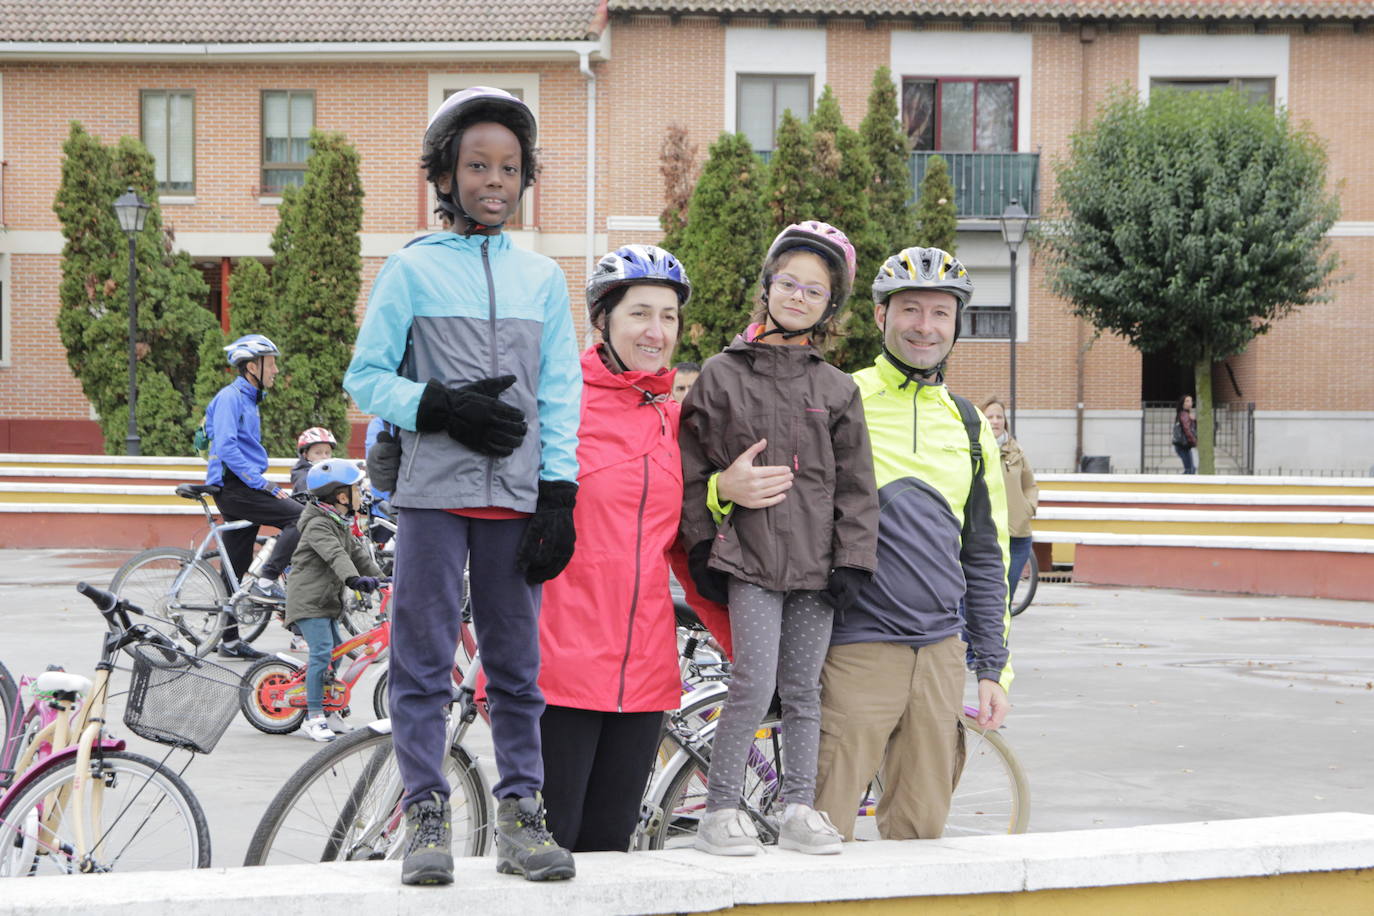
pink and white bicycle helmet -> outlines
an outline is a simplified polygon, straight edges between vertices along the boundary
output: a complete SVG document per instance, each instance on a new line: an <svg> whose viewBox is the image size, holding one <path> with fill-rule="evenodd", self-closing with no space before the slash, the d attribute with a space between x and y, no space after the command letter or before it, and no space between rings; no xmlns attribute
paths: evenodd
<svg viewBox="0 0 1374 916"><path fill-rule="evenodd" d="M319 427L314 427L306 430L297 438L298 454L302 454L312 445L320 443L326 443L332 446L337 445L337 441L333 435L327 428Z"/></svg>
<svg viewBox="0 0 1374 916"><path fill-rule="evenodd" d="M829 224L815 220L807 220L787 227L779 233L769 247L760 280L766 297L771 280L770 268L779 256L790 250L801 248L815 251L834 267L840 268L834 271L838 279L838 288L831 290L831 298L819 320L810 328L789 332L778 330L785 337L808 334L825 325L843 306L852 292L856 271L856 251L844 232Z"/></svg>

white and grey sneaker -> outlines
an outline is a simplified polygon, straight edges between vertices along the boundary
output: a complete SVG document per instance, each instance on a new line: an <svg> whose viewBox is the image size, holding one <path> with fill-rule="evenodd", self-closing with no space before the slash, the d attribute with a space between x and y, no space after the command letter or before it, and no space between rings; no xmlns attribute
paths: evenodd
<svg viewBox="0 0 1374 916"><path fill-rule="evenodd" d="M782 848L815 855L839 854L842 850L843 838L826 813L802 804L787 804L779 834L778 845Z"/></svg>
<svg viewBox="0 0 1374 916"><path fill-rule="evenodd" d="M715 855L726 856L751 856L759 853L762 849L757 829L748 815L737 807L706 812L700 822L694 843L696 849Z"/></svg>
<svg viewBox="0 0 1374 916"><path fill-rule="evenodd" d="M324 715L306 719L303 729L306 736L317 742L326 742L335 740L337 735L330 727Z"/></svg>

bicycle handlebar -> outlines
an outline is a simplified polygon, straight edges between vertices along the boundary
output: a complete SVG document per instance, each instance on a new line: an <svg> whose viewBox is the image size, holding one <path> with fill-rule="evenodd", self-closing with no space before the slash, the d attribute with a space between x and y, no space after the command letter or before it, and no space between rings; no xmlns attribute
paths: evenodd
<svg viewBox="0 0 1374 916"><path fill-rule="evenodd" d="M91 585L85 582L80 582L76 587L77 591L91 600L103 614L113 613L118 608L140 615L145 614L142 609L122 599L110 592Z"/></svg>
<svg viewBox="0 0 1374 916"><path fill-rule="evenodd" d="M169 638L144 624L132 625L128 617L129 613L146 616L142 609L110 592L82 582L76 586L77 591L92 601L107 619L120 627L123 632L119 645L129 642L144 642L160 648L169 662L177 661L182 653Z"/></svg>

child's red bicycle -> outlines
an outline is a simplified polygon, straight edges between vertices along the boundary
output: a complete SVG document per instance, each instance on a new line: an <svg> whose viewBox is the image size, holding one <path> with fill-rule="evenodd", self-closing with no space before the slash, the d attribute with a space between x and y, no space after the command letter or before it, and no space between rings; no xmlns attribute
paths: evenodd
<svg viewBox="0 0 1374 916"><path fill-rule="evenodd" d="M270 734L288 734L300 728L306 716L306 662L288 654L280 653L260 660L249 668L243 677L240 689L240 707L245 717L255 728ZM325 683L324 708L326 713L349 714L352 690L370 666L388 658L390 642L390 623L387 615L392 587L385 585L378 593L380 601L372 627L343 642L334 649L332 656L336 669L351 658L347 670ZM387 679L383 675L374 686L373 707L379 716L385 716ZM376 600L376 596L365 594L358 596L366 606Z"/></svg>

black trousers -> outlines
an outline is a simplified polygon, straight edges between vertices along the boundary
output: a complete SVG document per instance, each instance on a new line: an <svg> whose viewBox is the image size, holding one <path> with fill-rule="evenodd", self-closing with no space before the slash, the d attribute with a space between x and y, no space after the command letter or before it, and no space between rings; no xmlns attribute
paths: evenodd
<svg viewBox="0 0 1374 916"><path fill-rule="evenodd" d="M638 820L643 793L651 774L663 724L662 712L618 713L586 710L549 705L541 717L542 751L544 762L544 797L548 827L559 844L575 852L627 851Z"/></svg>
<svg viewBox="0 0 1374 916"><path fill-rule="evenodd" d="M221 492L214 498L224 521L251 520L254 525L222 533L222 538L236 577L240 579L251 564L254 546L260 525L267 525L281 529L272 552L261 571L262 577L275 579L289 563L300 536L296 523L303 509L302 504L291 499L278 499L267 491L251 488L226 469ZM230 623L222 637L227 643L238 639L237 623Z"/></svg>

